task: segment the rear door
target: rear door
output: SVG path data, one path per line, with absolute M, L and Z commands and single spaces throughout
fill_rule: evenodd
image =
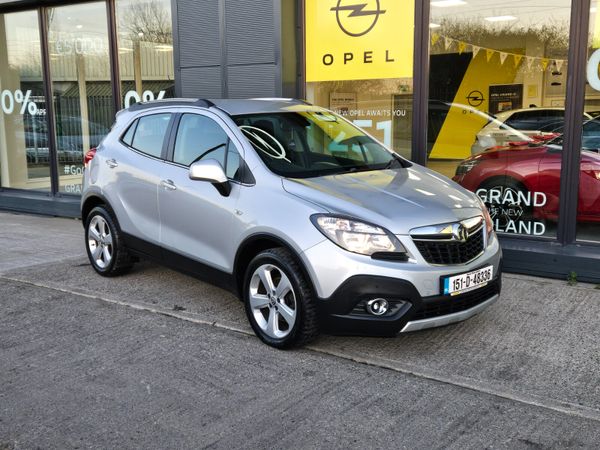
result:
M 105 185 L 105 190 L 111 194 L 109 200 L 116 212 L 121 228 L 131 238 L 153 244 L 159 245 L 160 226 L 157 195 L 159 182 L 165 165 L 164 160 L 166 153 L 169 127 L 174 115 L 168 112 L 147 114 L 135 120 L 123 135 L 120 140 L 121 147 L 118 152 L 111 152 L 104 161 L 112 175 L 112 182 Z
M 205 112 L 185 112 L 178 116 L 171 138 L 171 157 L 161 175 L 158 198 L 161 221 L 161 245 L 166 251 L 164 257 L 173 264 L 180 263 L 178 254 L 227 272 L 231 272 L 236 241 L 232 235 L 236 204 L 243 186 L 240 182 L 242 159 L 240 153 L 241 145 L 219 117 L 207 111 Z M 225 170 L 232 185 L 230 196 L 224 196 L 209 182 L 193 180 L 189 179 L 189 166 L 193 161 L 214 158 Z

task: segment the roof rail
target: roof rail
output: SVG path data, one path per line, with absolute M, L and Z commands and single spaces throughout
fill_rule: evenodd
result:
M 313 106 L 313 104 L 304 99 L 294 98 L 272 97 L 257 97 L 255 98 L 250 98 L 250 100 L 276 101 L 283 101 L 311 106 Z
M 176 99 L 165 99 L 157 100 L 146 102 L 138 102 L 132 105 L 127 109 L 130 111 L 138 111 L 153 108 L 159 106 L 194 106 L 198 107 L 209 108 L 215 106 L 214 103 L 209 100 L 205 99 Z

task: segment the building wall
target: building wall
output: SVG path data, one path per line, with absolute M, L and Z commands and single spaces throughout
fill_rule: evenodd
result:
M 280 48 L 281 44 L 281 0 L 172 0 L 175 41 L 175 63 L 177 95 L 188 97 L 225 98 L 271 97 L 282 95 L 281 66 Z

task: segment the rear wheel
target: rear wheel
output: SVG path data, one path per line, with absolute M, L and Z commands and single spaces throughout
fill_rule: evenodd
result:
M 113 216 L 105 206 L 97 206 L 87 215 L 85 228 L 86 246 L 88 257 L 92 266 L 100 275 L 107 276 L 115 276 L 123 274 L 129 271 L 133 265 L 134 260 L 128 252 L 124 245 L 121 233 Z
M 259 338 L 268 345 L 278 348 L 286 348 L 304 345 L 318 335 L 317 318 L 313 292 L 300 267 L 288 250 L 281 248 L 265 250 L 257 255 L 249 264 L 244 283 L 244 295 L 245 307 L 248 319 L 253 329 Z

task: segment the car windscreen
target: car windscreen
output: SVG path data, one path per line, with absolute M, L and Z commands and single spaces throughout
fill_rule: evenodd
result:
M 282 176 L 296 178 L 307 178 L 341 173 L 406 167 L 410 164 L 391 152 L 356 127 L 333 113 L 318 111 L 299 111 L 240 115 L 232 117 L 237 125 L 271 171 Z

